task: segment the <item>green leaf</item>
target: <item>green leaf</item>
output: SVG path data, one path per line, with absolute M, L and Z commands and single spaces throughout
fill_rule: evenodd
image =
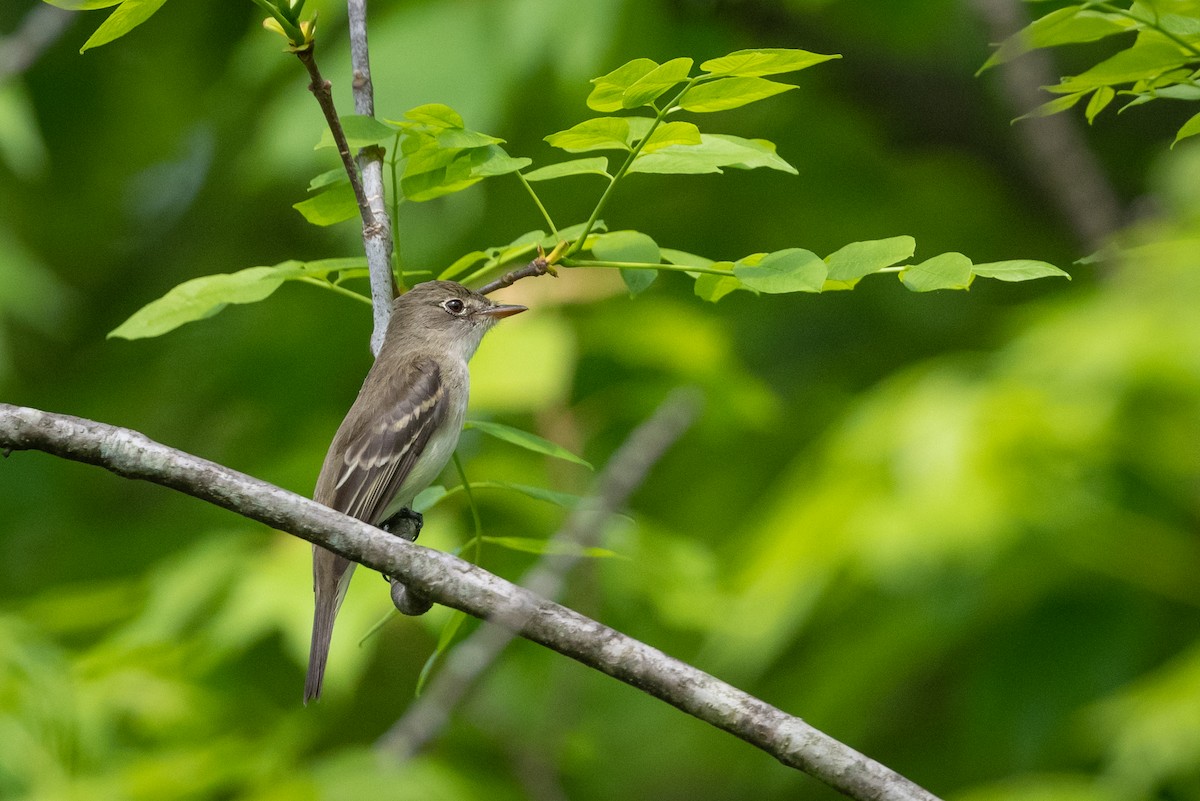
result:
M 166 0 L 124 0 L 97 29 L 81 47 L 80 52 L 106 44 L 126 34 L 134 28 L 148 20 L 164 4 Z
M 343 167 L 337 168 L 321 173 L 311 179 L 308 188 L 309 192 L 339 183 L 343 183 L 349 186 L 349 179 Z
M 1089 92 L 1100 87 L 1152 78 L 1170 69 L 1186 66 L 1190 58 L 1174 42 L 1161 38 L 1150 37 L 1149 32 L 1143 32 L 1133 46 L 1119 52 L 1079 75 L 1066 78 L 1057 85 L 1048 88 L 1052 93 L 1067 94 Z
M 556 540 L 505 536 L 485 536 L 481 539 L 486 543 L 495 545 L 512 550 L 542 555 L 561 555 L 612 558 L 621 555 L 611 550 L 595 547 L 583 548 L 576 543 L 564 542 Z
M 960 253 L 948 252 L 934 257 L 916 265 L 911 266 L 900 273 L 900 278 L 907 288 L 916 292 L 924 292 L 942 289 L 965 289 L 970 285 L 972 278 L 972 265 L 970 259 Z
M 747 288 L 760 292 L 771 294 L 798 292 L 820 292 L 827 274 L 826 264 L 812 252 L 797 247 L 769 253 L 756 264 L 747 264 L 744 259 L 734 265 L 733 271 L 737 279 Z
M 416 512 L 423 514 L 435 506 L 449 494 L 449 490 L 445 486 L 439 485 L 431 485 L 416 495 L 411 503 L 411 509 Z
M 701 64 L 701 69 L 713 75 L 722 75 L 750 77 L 778 74 L 796 71 L 833 59 L 839 59 L 841 55 L 825 55 L 797 49 L 753 49 L 736 51 L 725 56 L 707 61 Z
M 612 262 L 660 263 L 661 259 L 659 248 L 652 238 L 642 232 L 624 230 L 604 234 L 597 238 L 591 247 L 591 252 L 598 260 Z M 652 269 L 620 269 L 622 276 L 632 296 L 636 296 L 649 287 L 657 277 L 657 271 Z
M 696 276 L 694 287 L 694 294 L 704 300 L 715 303 L 732 292 L 744 287 L 735 275 L 722 276 L 710 273 L 703 273 Z M 723 263 L 732 269 L 734 265 L 728 262 Z
M 1005 63 L 1031 50 L 1067 44 L 1091 42 L 1131 30 L 1138 23 L 1120 15 L 1087 10 L 1082 5 L 1074 5 L 1053 11 L 1038 19 L 1004 41 L 979 70 L 979 74 L 994 66 Z
M 658 125 L 642 147 L 639 157 L 656 151 L 666 147 L 700 145 L 702 141 L 699 129 L 692 123 L 680 121 L 675 121 Z
M 493 177 L 517 172 L 531 164 L 532 160 L 525 157 L 512 157 L 498 145 L 490 145 L 486 147 L 475 148 L 470 151 L 471 175 L 478 177 Z
M 585 152 L 594 150 L 611 149 L 630 150 L 630 145 L 626 142 L 630 132 L 630 125 L 627 118 L 603 117 L 584 121 L 567 130 L 558 132 L 544 138 L 552 146 L 571 152 Z
M 1088 92 L 1079 92 L 1054 99 L 1039 106 L 1027 113 L 1017 118 L 1019 120 L 1044 117 L 1052 115 L 1068 109 L 1074 106 Z
M 684 110 L 694 112 L 713 112 L 735 108 L 797 88 L 795 85 L 781 83 L 758 77 L 729 77 L 695 86 L 686 93 L 678 105 Z
M 629 172 L 653 174 L 686 174 L 721 173 L 723 167 L 742 169 L 752 169 L 764 167 L 797 175 L 797 170 L 777 155 L 774 143 L 761 139 L 745 139 L 737 136 L 718 134 L 700 134 L 701 143 L 697 145 L 675 145 L 663 147 L 650 154 L 641 154 L 631 166 Z
M 435 648 L 423 665 L 417 680 L 415 690 L 415 695 L 420 696 L 428 679 L 432 674 L 433 669 L 442 656 L 450 647 L 462 625 L 467 619 L 467 615 L 459 610 L 454 610 L 444 625 Z
M 1030 260 L 1011 260 L 984 264 L 976 264 L 971 267 L 972 273 L 979 276 L 1009 282 L 1015 282 L 1031 280 L 1048 277 L 1065 277 L 1070 280 L 1071 276 L 1059 268 L 1046 262 Z
M 154 337 L 170 331 L 186 323 L 207 318 L 219 312 L 228 304 L 244 304 L 260 301 L 272 294 L 284 281 L 302 276 L 305 272 L 300 262 L 288 261 L 274 266 L 251 267 L 231 274 L 218 274 L 192 279 L 173 288 L 162 297 L 146 305 L 106 336 L 132 339 Z
M 465 430 L 477 430 L 485 434 L 531 451 L 581 465 L 592 470 L 592 465 L 561 446 L 529 432 L 499 423 L 479 421 L 467 421 L 464 425 Z
M 464 273 L 472 266 L 477 263 L 486 259 L 488 255 L 486 251 L 477 250 L 468 253 L 458 259 L 438 275 L 438 280 L 452 280 Z
M 349 147 L 353 150 L 394 141 L 399 131 L 371 116 L 359 115 L 347 115 L 339 118 Z M 314 149 L 332 148 L 337 146 L 330 131 L 327 127 L 323 130 L 320 140 Z
M 354 192 L 348 180 L 343 183 L 336 183 L 308 198 L 292 205 L 310 223 L 320 226 L 329 226 L 359 216 L 360 212 Z
M 415 107 L 404 113 L 404 121 L 393 123 L 403 126 L 416 125 L 425 127 L 434 131 L 455 128 L 465 128 L 465 123 L 461 115 L 448 106 L 438 103 L 432 103 Z
M 513 490 L 534 499 L 550 503 L 563 508 L 572 508 L 578 504 L 581 499 L 578 495 L 550 490 L 545 488 L 521 484 L 502 482 L 489 482 L 489 486 Z
M 1104 86 L 1096 90 L 1087 104 L 1085 112 L 1088 123 L 1091 124 L 1096 116 L 1108 106 L 1116 96 L 1116 92 L 1112 87 Z
M 125 0 L 42 0 L 50 5 L 70 11 L 78 11 L 102 9 L 116 5 Z
M 854 281 L 911 257 L 915 251 L 915 240 L 909 236 L 899 236 L 885 239 L 856 242 L 848 244 L 823 259 L 828 266 L 828 281 Z
M 1200 133 L 1200 112 L 1187 120 L 1180 128 L 1172 144 L 1172 148 L 1180 141 Z
M 636 58 L 604 76 L 596 78 L 591 81 L 595 86 L 586 101 L 589 108 L 606 113 L 623 109 L 622 101 L 626 90 L 644 76 L 658 67 L 658 63 L 646 58 Z
M 676 58 L 656 67 L 629 86 L 624 92 L 621 98 L 621 107 L 628 109 L 650 104 L 661 95 L 674 86 L 687 79 L 694 61 L 689 58 Z
M 609 160 L 605 157 L 592 157 L 577 159 L 550 165 L 537 169 L 522 175 L 526 180 L 532 182 L 542 181 L 583 174 L 595 174 L 611 178 L 607 170 Z

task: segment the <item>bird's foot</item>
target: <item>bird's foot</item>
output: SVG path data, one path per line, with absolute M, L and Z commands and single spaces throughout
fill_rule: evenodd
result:
M 379 527 L 387 532 L 411 541 L 416 541 L 423 527 L 423 515 L 406 507 L 401 509 L 382 523 Z M 411 536 L 408 535 L 411 530 Z

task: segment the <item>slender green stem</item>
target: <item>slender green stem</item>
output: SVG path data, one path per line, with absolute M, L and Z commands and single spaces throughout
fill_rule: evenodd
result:
M 685 94 L 699 81 L 699 76 L 690 79 L 674 98 L 656 113 L 654 120 L 647 132 L 632 148 L 628 156 L 612 178 L 599 199 L 581 234 L 563 256 L 569 257 L 582 249 L 584 243 L 598 220 L 616 185 L 623 178 L 665 117 L 680 101 Z
M 571 259 L 561 262 L 562 266 L 570 268 L 604 268 L 627 269 L 651 269 L 690 273 L 701 273 L 725 276 L 733 276 L 734 274 L 731 270 L 666 263 L 623 262 L 577 259 Z
M 461 484 L 466 495 L 472 516 L 474 528 L 474 538 L 475 550 L 473 560 L 475 564 L 480 564 L 482 553 L 482 526 L 481 517 L 469 481 L 457 452 L 453 456 L 453 462 L 460 478 Z
M 558 229 L 536 192 L 526 178 L 518 171 L 516 175 L 525 189 L 529 193 L 535 204 L 541 213 L 556 241 L 560 238 Z
M 347 296 L 370 305 L 372 304 L 372 299 L 359 293 L 353 291 L 329 281 L 310 276 L 300 276 L 298 280 L 310 284 Z

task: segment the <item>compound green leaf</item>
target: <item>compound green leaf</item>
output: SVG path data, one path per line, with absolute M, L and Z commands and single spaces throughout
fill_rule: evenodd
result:
M 1025 28 L 1004 41 L 978 71 L 982 72 L 993 66 L 1005 63 L 1034 49 L 1043 48 L 1067 44 L 1091 42 L 1131 30 L 1138 23 L 1120 15 L 1084 9 L 1080 4 L 1056 10 L 1036 20 Z
M 757 264 L 750 265 L 743 262 L 735 263 L 733 271 L 737 279 L 747 288 L 760 292 L 772 294 L 796 292 L 820 292 L 827 274 L 826 263 L 813 253 L 804 249 L 792 248 L 766 254 Z
M 798 49 L 767 48 L 736 51 L 725 56 L 707 61 L 701 64 L 701 69 L 713 75 L 752 77 L 778 74 L 796 71 L 833 59 L 839 59 L 841 55 L 824 55 Z
M 681 100 L 680 107 L 684 110 L 694 112 L 713 112 L 736 108 L 797 88 L 795 85 L 781 83 L 758 77 L 729 77 L 698 85 L 690 89 Z

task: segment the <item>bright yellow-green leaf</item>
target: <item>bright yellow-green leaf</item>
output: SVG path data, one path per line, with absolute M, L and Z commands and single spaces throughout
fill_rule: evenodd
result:
M 332 184 L 308 198 L 293 205 L 310 223 L 320 226 L 330 226 L 360 215 L 360 210 L 353 190 L 348 181 Z
M 284 281 L 306 275 L 301 262 L 289 261 L 273 266 L 252 267 L 230 274 L 216 274 L 189 280 L 173 288 L 162 297 L 146 305 L 108 334 L 109 338 L 137 339 L 157 336 L 170 331 L 186 323 L 207 318 L 219 312 L 228 304 L 244 304 L 260 301 L 272 294 Z
M 585 152 L 594 150 L 613 149 L 630 150 L 627 140 L 630 130 L 630 124 L 627 118 L 611 117 L 602 117 L 584 121 L 567 130 L 550 135 L 544 138 L 550 145 L 571 152 Z
M 1184 139 L 1200 133 L 1200 112 L 1185 122 L 1178 131 L 1171 148 L 1173 148 L 1175 144 Z
M 682 109 L 693 112 L 713 112 L 735 108 L 797 88 L 795 85 L 781 83 L 758 77 L 730 77 L 698 85 L 690 89 L 684 96 L 680 103 Z
M 824 259 L 828 266 L 828 279 L 832 281 L 850 282 L 911 257 L 915 250 L 915 240 L 909 236 L 899 236 L 890 238 L 850 243 L 831 254 Z
M 1067 44 L 1091 42 L 1116 34 L 1131 30 L 1138 23 L 1120 15 L 1085 9 L 1079 4 L 1055 10 L 1038 19 L 1004 41 L 978 71 L 982 72 L 993 66 L 1005 63 L 1031 50 Z
M 1116 92 L 1112 87 L 1104 86 L 1096 90 L 1093 94 L 1086 107 L 1085 114 L 1090 125 L 1093 122 L 1095 117 L 1109 105 L 1116 96 Z
M 606 157 L 594 157 L 573 160 L 550 165 L 522 174 L 527 181 L 535 182 L 583 174 L 593 174 L 611 177 L 607 171 L 608 161 Z
M 598 260 L 617 263 L 628 262 L 657 264 L 662 260 L 658 246 L 651 237 L 641 232 L 624 230 L 604 234 L 597 238 L 590 251 Z M 658 275 L 655 269 L 621 269 L 622 277 L 632 295 L 636 296 L 650 286 Z
M 734 267 L 735 277 L 747 288 L 763 293 L 820 292 L 826 277 L 827 269 L 825 262 L 813 253 L 803 249 L 791 248 L 766 254 L 757 264 L 747 264 L 747 260 L 740 260 Z
M 674 121 L 661 124 L 652 132 L 643 146 L 639 156 L 652 153 L 663 148 L 677 145 L 684 146 L 699 145 L 702 141 L 699 129 L 692 123 L 681 121 Z
M 591 80 L 595 86 L 587 99 L 588 108 L 602 112 L 612 112 L 623 108 L 622 102 L 625 91 L 641 78 L 659 66 L 656 61 L 646 58 L 637 58 L 603 76 Z
M 656 67 L 627 88 L 621 98 L 621 108 L 636 108 L 650 103 L 671 88 L 688 78 L 693 62 L 691 58 L 677 58 Z
M 42 0 L 50 5 L 71 11 L 75 11 L 94 10 L 114 6 L 124 0 Z
M 124 0 L 89 38 L 81 48 L 80 52 L 106 44 L 124 35 L 147 20 L 164 4 L 166 0 Z
M 1059 268 L 1046 262 L 1031 260 L 1010 260 L 991 263 L 973 265 L 971 269 L 974 274 L 983 277 L 1009 282 L 1016 282 L 1037 279 L 1047 277 L 1066 277 L 1069 281 L 1071 276 Z
M 833 59 L 840 58 L 840 55 L 825 55 L 797 49 L 775 49 L 755 49 L 736 51 L 725 56 L 707 61 L 701 64 L 701 68 L 710 74 L 749 77 L 778 74 L 796 71 Z
M 735 275 L 722 276 L 710 273 L 702 273 L 696 277 L 694 287 L 694 294 L 704 300 L 714 303 L 732 292 L 742 288 L 742 284 Z M 732 268 L 732 263 L 726 263 Z
M 340 118 L 341 124 L 349 147 L 354 150 L 379 144 L 391 143 L 399 132 L 394 128 L 372 117 L 363 115 L 347 115 Z M 336 146 L 331 132 L 326 126 L 323 131 L 320 140 L 314 149 L 331 148 Z
M 923 292 L 944 289 L 966 289 L 973 279 L 971 260 L 961 253 L 949 252 L 934 257 L 916 265 L 911 266 L 900 273 L 900 278 L 907 288 L 916 292 Z
M 700 134 L 701 143 L 697 145 L 675 145 L 664 147 L 650 154 L 641 154 L 631 166 L 629 172 L 661 174 L 694 174 L 722 172 L 722 167 L 749 169 L 764 167 L 793 174 L 798 171 L 776 154 L 774 144 L 764 139 L 745 139 L 737 136 L 717 134 Z

